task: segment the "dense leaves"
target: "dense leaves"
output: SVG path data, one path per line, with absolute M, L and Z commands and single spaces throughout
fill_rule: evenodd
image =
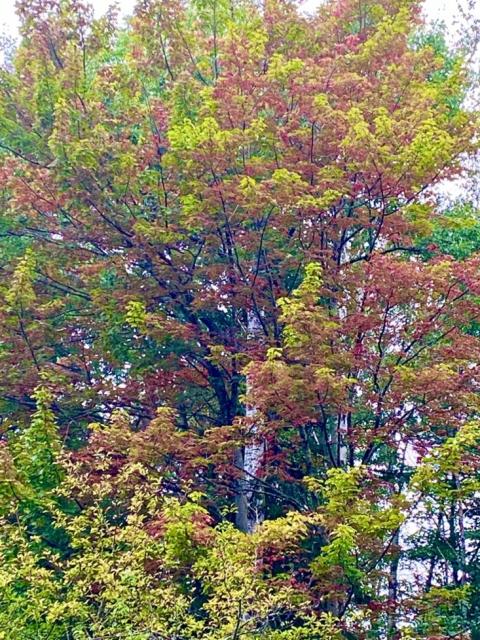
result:
M 478 215 L 473 205 L 462 203 L 445 212 L 438 205 L 435 186 L 458 175 L 478 144 L 478 115 L 463 106 L 472 82 L 462 49 L 449 51 L 441 32 L 427 33 L 416 0 L 328 0 L 310 17 L 287 1 L 140 0 L 127 27 L 119 26 L 114 9 L 98 20 L 83 0 L 17 1 L 23 39 L 0 75 L 0 364 L 0 478 L 0 639 L 264 639 L 480 638 L 479 491 L 480 277 Z

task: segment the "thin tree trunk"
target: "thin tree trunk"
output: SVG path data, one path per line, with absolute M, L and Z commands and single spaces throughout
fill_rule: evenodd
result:
M 348 447 L 347 443 L 348 425 L 348 414 L 342 414 L 344 413 L 338 415 L 336 441 L 337 439 L 337 462 L 338 466 L 342 467 L 346 466 L 348 459 Z
M 238 482 L 236 505 L 237 509 L 236 516 L 236 524 L 239 529 L 251 534 L 264 519 L 264 497 L 258 482 L 266 447 L 265 441 L 261 441 L 248 443 L 242 449 L 237 451 L 235 455 L 235 466 L 241 470 L 241 476 Z M 257 337 L 261 328 L 257 318 L 253 313 L 249 311 L 248 318 L 248 332 L 251 339 Z M 247 404 L 246 409 L 246 416 L 252 423 L 252 434 L 254 441 L 258 428 L 254 421 L 257 411 L 254 406 Z M 247 375 L 246 388 L 246 397 L 249 398 L 251 390 L 251 385 Z
M 397 631 L 397 614 L 398 582 L 399 556 L 397 552 L 390 564 L 390 568 L 388 580 L 388 596 L 391 609 L 388 615 L 388 628 L 387 635 L 388 639 L 392 639 L 396 637 Z M 400 532 L 400 528 L 396 533 L 392 541 L 392 547 L 399 547 Z

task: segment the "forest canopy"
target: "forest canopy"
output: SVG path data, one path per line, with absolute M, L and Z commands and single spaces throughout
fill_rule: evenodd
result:
M 22 39 L 4 58 L 0 80 L 0 640 L 480 640 L 480 219 L 475 200 L 466 193 L 446 206 L 438 197 L 438 186 L 461 177 L 478 152 L 480 118 L 468 97 L 476 88 L 470 39 L 451 46 L 441 28 L 426 26 L 417 0 L 326 0 L 310 15 L 288 0 L 140 0 L 126 25 L 113 8 L 99 18 L 84 0 L 16 0 Z

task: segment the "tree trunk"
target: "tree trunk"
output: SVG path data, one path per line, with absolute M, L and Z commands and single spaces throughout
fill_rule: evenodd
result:
M 398 583 L 399 555 L 396 553 L 390 564 L 390 568 L 388 580 L 388 596 L 391 609 L 388 615 L 388 627 L 387 636 L 389 640 L 397 637 L 397 615 Z M 400 534 L 400 530 L 398 530 L 392 540 L 392 546 L 397 547 L 399 546 Z
M 235 466 L 242 471 L 238 483 L 236 502 L 237 511 L 236 516 L 236 524 L 239 529 L 248 533 L 252 533 L 258 524 L 264 520 L 264 500 L 259 481 L 259 477 L 266 448 L 264 440 L 247 444 L 235 453 Z M 261 328 L 257 318 L 253 313 L 249 311 L 248 318 L 248 333 L 250 338 L 255 339 L 259 334 Z M 255 407 L 247 403 L 246 410 L 246 417 L 252 421 L 252 435 L 254 440 L 259 426 L 253 421 L 257 411 Z M 246 386 L 246 398 L 250 397 L 251 386 L 247 375 Z

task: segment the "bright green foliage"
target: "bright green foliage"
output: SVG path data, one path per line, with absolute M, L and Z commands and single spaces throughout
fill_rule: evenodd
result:
M 213 528 L 200 494 L 192 492 L 181 499 L 162 496 L 162 483 L 167 478 L 150 456 L 159 454 L 150 450 L 143 434 L 126 433 L 125 416 L 117 415 L 109 426 L 93 425 L 95 448 L 77 461 L 67 457 L 61 464 L 62 480 L 46 494 L 45 487 L 32 487 L 50 521 L 51 531 L 61 530 L 64 546 L 45 546 L 42 535 L 33 533 L 22 511 L 25 499 L 17 495 L 1 523 L 2 566 L 0 573 L 2 592 L 0 615 L 3 638 L 10 640 L 21 634 L 24 639 L 101 637 L 134 640 L 148 640 L 153 635 L 219 639 L 239 633 L 244 638 L 304 639 L 312 633 L 324 640 L 339 637 L 335 618 L 329 615 L 311 616 L 307 598 L 297 593 L 289 583 L 288 574 L 272 576 L 265 561 L 266 551 L 293 556 L 316 522 L 317 517 L 295 514 L 267 523 L 252 536 L 237 530 L 230 523 Z M 287 615 L 297 622 L 282 629 L 281 618 Z M 278 626 L 263 628 L 265 620 L 275 621 L 278 616 Z M 32 425 L 32 429 L 39 430 L 41 408 Z M 159 414 L 159 424 L 165 425 L 170 416 Z M 35 442 L 36 449 L 48 448 L 45 443 Z M 114 448 L 105 448 L 105 435 Z M 46 395 L 39 391 L 39 406 Z
M 35 390 L 33 397 L 36 401 L 37 409 L 33 416 L 30 424 L 12 445 L 14 450 L 18 450 L 18 458 L 15 462 L 25 479 L 26 483 L 36 490 L 48 490 L 55 486 L 60 479 L 57 458 L 61 449 L 61 442 L 55 421 L 55 416 L 51 408 L 53 397 L 51 392 L 45 387 L 40 387 Z

